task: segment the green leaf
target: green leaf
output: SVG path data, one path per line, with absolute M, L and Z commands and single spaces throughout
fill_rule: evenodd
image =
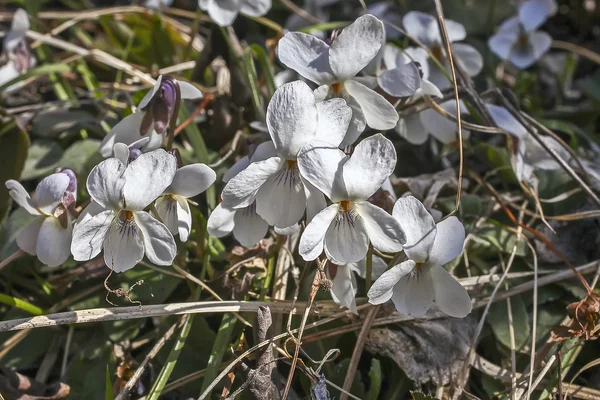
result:
M 515 343 L 515 348 L 519 349 L 526 344 L 529 338 L 531 330 L 529 318 L 525 304 L 520 295 L 510 297 Z M 487 321 L 490 325 L 495 336 L 507 348 L 511 347 L 507 304 L 505 300 L 491 306 L 488 314 Z
M 88 111 L 76 109 L 69 109 L 65 110 L 54 110 L 42 113 L 36 116 L 33 120 L 31 131 L 33 137 L 35 136 L 54 139 L 72 133 L 79 135 L 81 129 L 88 129 L 93 131 L 97 131 L 99 135 L 104 133 L 96 117 Z
M 25 181 L 34 179 L 51 174 L 59 165 L 59 161 L 63 154 L 63 150 L 57 142 L 51 140 L 41 139 L 33 142 L 29 148 L 27 159 L 21 176 L 21 180 Z
M 0 186 L 0 220 L 4 219 L 8 209 L 8 205 L 10 197 L 7 189 L 4 184 L 7 180 L 20 178 L 22 171 L 24 167 L 30 142 L 27 133 L 19 127 L 13 117 L 5 117 L 0 114 L 0 181 L 2 184 Z
M 61 167 L 73 169 L 72 170 L 81 177 L 85 178 L 93 168 L 97 164 L 102 161 L 102 157 L 98 152 L 100 141 L 92 139 L 88 139 L 74 142 L 70 147 L 65 150 L 59 163 Z
M 147 400 L 158 400 L 163 389 L 170 377 L 186 341 L 188 334 L 189 334 L 194 317 L 194 315 L 187 315 L 184 324 L 181 329 L 176 341 L 169 355 L 167 363 L 163 367 L 158 377 L 154 383 L 150 391 L 146 397 Z
M 207 367 L 206 373 L 204 377 L 201 392 L 203 392 L 215 378 L 218 374 L 219 370 L 219 366 L 223 360 L 223 356 L 227 353 L 232 340 L 233 333 L 235 328 L 237 319 L 233 314 L 224 314 L 222 320 L 221 324 L 211 351 L 211 355 Z
M 109 369 L 108 364 L 106 367 L 106 373 L 105 400 L 114 400 L 114 397 L 112 389 L 111 375 Z
M 276 89 L 276 85 L 274 77 L 274 70 L 270 60 L 264 48 L 257 44 L 251 44 L 250 47 L 257 58 L 261 67 L 263 75 L 265 79 L 269 94 L 269 97 L 272 97 Z
M 381 362 L 377 359 L 373 358 L 371 362 L 371 365 L 369 373 L 370 383 L 369 390 L 367 394 L 367 400 L 378 400 L 381 389 L 383 378 L 381 366 Z
M 4 294 L 0 294 L 0 303 L 3 303 L 13 307 L 15 307 L 37 316 L 43 314 L 43 310 L 40 308 L 24 300 Z
M 486 247 L 495 254 L 498 250 L 508 254 L 512 253 L 517 237 L 515 234 L 509 231 L 499 224 L 487 222 L 480 225 L 476 232 L 474 232 L 473 237 L 474 242 L 481 247 Z M 523 239 L 517 243 L 516 252 L 517 256 L 522 256 L 526 255 L 527 247 Z
M 58 63 L 56 64 L 45 64 L 39 67 L 29 70 L 25 73 L 20 75 L 12 80 L 0 85 L 0 92 L 4 91 L 7 88 L 18 82 L 23 81 L 31 77 L 51 74 L 56 73 L 61 73 L 70 71 L 71 69 L 68 64 L 64 63 Z

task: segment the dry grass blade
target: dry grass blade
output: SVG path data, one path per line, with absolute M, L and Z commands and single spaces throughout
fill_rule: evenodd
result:
M 458 87 L 457 78 L 451 45 L 445 24 L 445 20 L 441 0 L 435 0 L 435 5 L 439 28 L 443 38 L 451 71 L 452 82 L 454 90 L 456 105 L 456 115 L 458 136 L 459 152 L 459 173 L 457 186 L 456 202 L 454 210 L 446 217 L 450 216 L 456 213 L 460 207 L 462 191 L 462 183 L 464 163 L 463 135 L 462 128 L 462 123 L 459 91 Z
M 364 321 L 360 332 L 357 339 L 343 385 L 344 392 L 340 395 L 340 400 L 346 400 L 348 396 L 345 393 L 350 391 L 358 366 L 363 350 L 368 334 L 372 326 L 380 306 L 375 306 L 370 308 Z
M 12 331 L 69 324 L 77 324 L 95 322 L 123 320 L 172 315 L 241 312 L 256 312 L 260 306 L 270 307 L 273 313 L 299 313 L 302 303 L 293 307 L 287 303 L 254 302 L 236 301 L 213 301 L 209 302 L 193 302 L 138 306 L 91 309 L 58 313 L 28 318 L 24 318 L 0 322 L 0 332 Z

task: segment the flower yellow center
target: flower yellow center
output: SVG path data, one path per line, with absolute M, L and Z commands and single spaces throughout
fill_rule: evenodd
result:
M 133 217 L 133 213 L 131 211 L 127 210 L 125 210 L 124 213 L 125 220 L 130 221 Z
M 438 61 L 442 56 L 442 50 L 441 45 L 436 45 L 432 47 L 431 52 L 436 59 L 437 57 Z
M 288 160 L 287 163 L 288 169 L 292 169 L 295 168 L 296 164 L 297 164 L 296 160 Z
M 519 38 L 518 43 L 521 48 L 524 49 L 528 46 L 529 41 L 528 36 L 524 33 L 519 36 Z
M 350 201 L 344 200 L 345 201 L 341 201 L 340 204 L 342 208 L 345 212 L 348 212 L 350 208 Z
M 342 88 L 342 84 L 340 82 L 336 82 L 332 84 L 331 87 L 335 94 L 338 95 L 341 93 Z
M 423 265 L 423 263 L 417 263 L 415 267 L 415 269 L 418 273 L 420 271 Z

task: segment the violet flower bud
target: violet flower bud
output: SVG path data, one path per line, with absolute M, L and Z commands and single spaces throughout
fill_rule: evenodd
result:
M 62 202 L 63 206 L 67 209 L 74 207 L 76 202 L 77 196 L 77 178 L 74 172 L 70 169 L 66 168 L 63 168 L 58 171 L 65 174 L 69 177 L 69 184 L 63 195 Z

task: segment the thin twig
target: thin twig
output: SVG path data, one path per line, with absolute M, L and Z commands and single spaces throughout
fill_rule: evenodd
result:
M 344 391 L 348 392 L 350 391 L 358 366 L 363 350 L 368 334 L 372 326 L 380 307 L 379 305 L 369 309 L 354 347 L 353 353 L 346 374 L 343 386 Z M 344 392 L 340 396 L 340 400 L 347 400 L 348 395 Z

